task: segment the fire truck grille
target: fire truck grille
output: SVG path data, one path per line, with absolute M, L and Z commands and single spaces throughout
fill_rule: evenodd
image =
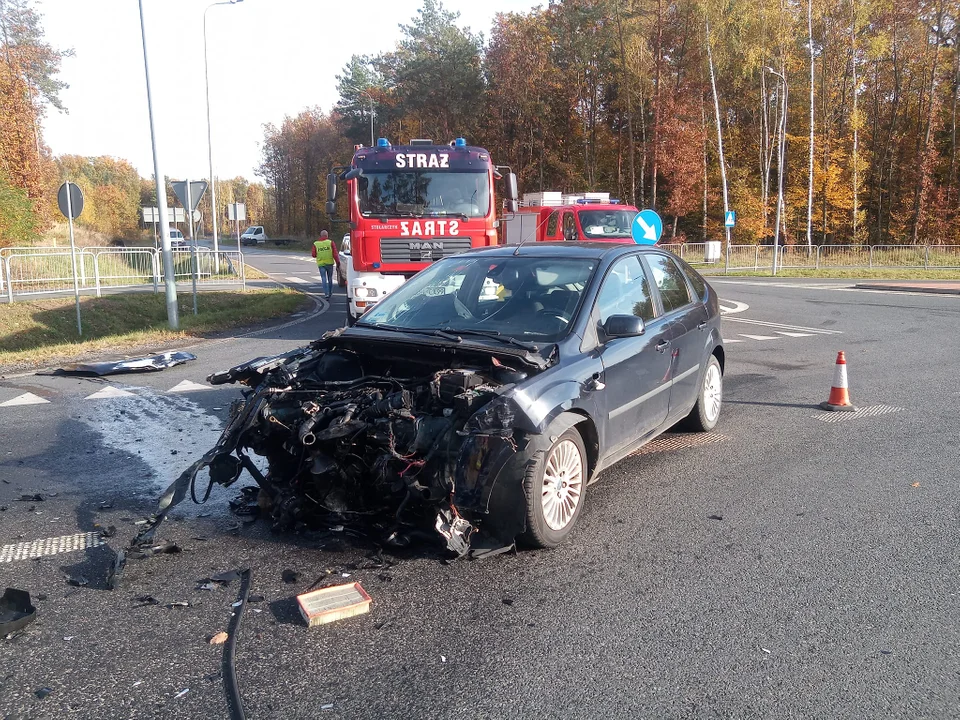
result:
M 432 262 L 442 258 L 463 252 L 471 248 L 471 240 L 467 237 L 455 237 L 453 238 L 436 238 L 428 239 L 410 238 L 382 238 L 380 243 L 381 259 L 382 263 L 391 263 Z

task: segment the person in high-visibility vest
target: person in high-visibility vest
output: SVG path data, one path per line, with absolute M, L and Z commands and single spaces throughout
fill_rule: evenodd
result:
M 318 240 L 313 243 L 312 256 L 316 259 L 319 271 L 324 288 L 325 297 L 329 299 L 332 295 L 332 273 L 335 265 L 339 268 L 339 255 L 336 246 L 328 237 L 328 231 L 322 231 Z

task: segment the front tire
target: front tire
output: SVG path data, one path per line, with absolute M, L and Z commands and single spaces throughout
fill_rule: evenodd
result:
M 722 403 L 723 383 L 723 375 L 719 362 L 715 356 L 711 355 L 703 375 L 697 401 L 692 410 L 683 423 L 686 429 L 696 432 L 708 432 L 713 430 L 718 422 Z
M 588 474 L 587 454 L 581 436 L 575 428 L 570 428 L 557 438 L 546 452 L 537 456 L 528 466 L 524 477 L 523 486 L 526 499 L 527 529 L 520 539 L 526 545 L 539 548 L 555 547 L 565 540 L 577 522 L 584 503 Z

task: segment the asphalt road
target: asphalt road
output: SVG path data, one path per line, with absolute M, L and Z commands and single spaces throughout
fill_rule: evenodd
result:
M 238 587 L 196 591 L 196 580 L 232 568 L 251 567 L 254 593 L 265 597 L 244 615 L 237 656 L 240 687 L 250 718 L 630 718 L 777 717 L 870 718 L 960 717 L 960 531 L 958 494 L 960 298 L 851 290 L 849 282 L 715 280 L 729 313 L 723 323 L 728 352 L 725 405 L 717 431 L 708 438 L 670 437 L 612 468 L 587 493 L 587 505 L 571 541 L 557 549 L 445 564 L 427 548 L 389 556 L 390 568 L 367 567 L 367 549 L 347 538 L 322 541 L 271 534 L 259 523 L 243 527 L 225 508 L 234 492 L 217 488 L 207 506 L 182 505 L 162 530 L 183 552 L 129 563 L 120 590 L 104 589 L 112 549 L 125 546 L 162 487 L 215 441 L 234 389 L 170 389 L 241 360 L 294 347 L 343 322 L 342 294 L 326 312 L 288 328 L 198 347 L 199 361 L 154 375 L 100 381 L 27 376 L 0 381 L 0 403 L 31 391 L 49 403 L 0 408 L 0 545 L 79 533 L 114 524 L 119 532 L 103 546 L 0 564 L 0 586 L 24 587 L 36 598 L 40 619 L 13 640 L 0 640 L 0 718 L 226 718 L 220 648 L 206 639 L 227 626 Z M 369 614 L 310 630 L 300 623 L 292 599 L 327 568 L 360 581 L 374 599 Z M 837 350 L 846 350 L 853 401 L 871 414 L 826 423 L 815 406 L 828 395 Z M 310 265 L 286 254 L 257 251 L 254 263 L 278 277 L 302 277 L 304 290 L 316 291 Z M 131 392 L 130 396 L 86 399 L 106 386 Z M 88 579 L 84 588 L 67 585 L 66 574 Z M 301 573 L 295 584 L 280 579 L 285 568 Z M 43 502 L 16 499 L 33 492 L 47 495 Z M 135 601 L 148 594 L 160 605 Z

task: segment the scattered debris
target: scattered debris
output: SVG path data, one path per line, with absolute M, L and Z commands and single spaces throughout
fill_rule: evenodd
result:
M 112 501 L 105 501 L 100 503 L 97 509 L 100 510 L 108 510 L 113 508 L 114 506 Z
M 920 487 L 920 483 L 919 482 L 915 482 L 910 486 L 914 488 L 918 488 Z
M 504 605 L 511 606 L 514 604 L 514 600 L 511 598 L 502 598 L 502 602 Z
M 893 651 L 889 649 L 881 649 L 880 652 L 884 655 L 888 655 L 892 654 Z
M 284 569 L 281 575 L 283 582 L 290 584 L 296 582 L 299 576 L 299 573 L 291 569 Z
M 188 688 L 181 691 L 175 695 L 173 699 L 178 699 L 183 697 L 189 692 L 189 688 Z
M 41 494 L 37 493 L 38 494 L 24 494 L 19 497 L 19 501 L 34 502 L 40 502 L 45 501 L 45 497 Z
M 177 607 L 192 607 L 191 603 L 187 601 L 174 601 L 164 605 L 165 608 L 170 609 Z
M 446 656 L 442 655 L 440 657 L 442 663 L 446 663 L 447 659 Z
M 88 579 L 81 575 L 75 575 L 73 576 L 67 576 L 66 580 L 68 584 L 78 587 L 82 587 L 88 585 Z
M 142 684 L 143 682 L 142 680 L 138 680 L 132 684 L 132 687 L 136 687 Z
M 74 638 L 74 636 L 66 636 L 62 638 L 65 641 L 72 641 Z
M 150 595 L 140 595 L 133 599 L 140 604 L 133 606 L 136 607 L 141 607 L 157 605 L 159 604 L 159 601 L 154 597 Z
M 223 644 L 229 637 L 227 633 L 221 631 L 212 636 L 208 639 L 208 643 L 216 645 Z
M 121 575 L 126 563 L 126 552 L 123 550 L 118 550 L 115 555 L 114 560 L 108 573 L 107 581 L 107 585 L 110 590 L 114 590 L 119 586 Z
M 320 709 L 323 710 L 329 710 L 334 708 L 334 703 L 329 703 L 321 705 Z
M 152 356 L 115 361 L 109 361 L 85 364 L 77 363 L 65 365 L 58 370 L 56 374 L 74 374 L 103 376 L 113 374 L 163 370 L 178 365 L 197 359 L 195 355 L 181 351 L 163 353 Z
M 116 526 L 110 525 L 105 529 L 101 529 L 100 533 L 103 538 L 111 538 L 115 536 L 117 531 Z
M 7 588 L 0 600 L 0 637 L 20 630 L 36 620 L 36 608 L 31 604 L 29 592 L 13 588 Z
M 771 654 L 771 651 L 768 649 L 761 646 L 760 648 L 763 652 L 767 654 Z
M 709 514 L 708 519 L 718 521 L 722 521 L 723 517 L 719 515 L 715 515 L 710 515 Z
M 371 601 L 370 597 L 357 581 L 349 584 L 332 586 L 306 593 L 297 597 L 300 613 L 310 628 L 311 627 L 362 614 L 368 612 Z
M 135 549 L 129 550 L 129 557 L 136 559 L 142 559 L 152 555 L 163 554 L 174 554 L 179 553 L 183 550 L 173 542 L 168 541 L 157 545 L 141 546 Z
M 253 603 L 263 602 L 265 598 L 263 595 L 250 595 L 248 598 L 248 602 Z
M 217 672 L 208 674 L 204 676 L 204 680 L 211 682 L 222 679 L 222 671 Z
M 39 689 L 34 692 L 37 698 L 42 700 L 55 691 L 48 687 L 43 687 Z

